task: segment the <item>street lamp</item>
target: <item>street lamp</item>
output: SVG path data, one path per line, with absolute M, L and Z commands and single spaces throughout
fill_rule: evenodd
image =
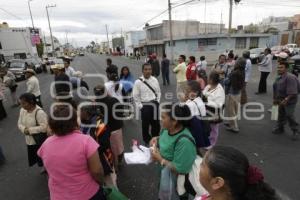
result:
M 54 43 L 52 33 L 50 21 L 49 17 L 48 8 L 52 8 L 57 6 L 55 4 L 53 5 L 48 5 L 46 6 L 46 10 L 48 21 L 50 33 L 51 40 L 52 46 L 52 53 L 54 53 Z
M 30 2 L 34 0 L 28 0 L 28 5 L 30 13 L 32 25 L 32 26 L 34 30 L 34 25 L 32 13 L 30 5 Z

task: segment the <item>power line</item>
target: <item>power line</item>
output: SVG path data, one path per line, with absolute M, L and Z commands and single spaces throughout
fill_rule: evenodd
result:
M 0 8 L 0 10 L 1 10 L 9 15 L 14 17 L 20 20 L 25 21 L 23 19 L 15 15 L 9 11 L 3 8 Z
M 169 10 L 167 9 L 163 11 L 157 15 L 148 20 L 140 26 L 138 28 L 142 27 L 143 25 L 144 27 L 144 24 L 148 23 L 164 14 Z M 173 6 L 172 9 L 174 9 L 181 6 L 197 1 L 201 1 L 199 0 L 189 0 L 189 1 Z M 178 1 L 174 3 L 176 3 L 181 1 Z M 172 4 L 174 4 L 173 2 Z
M 252 5 L 263 6 L 267 6 L 271 7 L 274 6 L 279 7 L 277 6 L 282 7 L 300 7 L 299 5 L 284 4 L 280 3 L 281 4 L 276 3 L 272 3 L 272 4 L 264 2 L 252 1 L 250 2 L 252 3 L 245 1 L 247 2 L 242 2 L 248 5 Z

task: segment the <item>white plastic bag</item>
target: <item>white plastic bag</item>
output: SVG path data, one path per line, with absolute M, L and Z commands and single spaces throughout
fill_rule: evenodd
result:
M 133 152 L 131 153 L 126 153 L 124 154 L 125 162 L 128 164 L 145 164 L 147 165 L 151 163 L 152 161 L 151 157 L 151 153 L 150 148 L 145 147 L 141 145 L 139 146 L 135 145 L 134 144 L 132 148 Z
M 277 105 L 273 105 L 272 107 L 271 116 L 271 120 L 275 121 L 279 120 L 278 119 L 279 106 Z

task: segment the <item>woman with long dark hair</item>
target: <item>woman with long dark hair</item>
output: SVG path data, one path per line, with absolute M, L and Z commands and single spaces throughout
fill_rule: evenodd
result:
M 190 108 L 186 105 L 168 104 L 163 107 L 161 118 L 163 128 L 161 132 L 159 137 L 155 137 L 150 141 L 150 145 L 155 147 L 152 153 L 152 159 L 157 162 L 161 164 L 162 168 L 161 173 L 159 195 L 159 199 L 162 200 L 172 199 L 173 200 L 179 199 L 183 199 L 183 197 L 179 197 L 179 195 L 176 191 L 177 182 L 176 181 L 178 174 L 188 174 L 191 170 L 194 162 L 196 158 L 196 148 L 194 139 L 190 132 L 188 128 L 190 122 L 191 116 Z
M 248 158 L 241 152 L 231 147 L 216 146 L 207 152 L 202 162 L 200 169 L 200 181 L 203 187 L 207 190 L 209 194 L 195 199 L 204 200 L 281 200 L 276 194 L 275 190 L 264 181 L 264 177 L 260 169 L 254 166 L 250 165 Z
M 120 75 L 120 82 L 122 83 L 124 92 L 126 96 L 127 95 L 130 94 L 132 91 L 135 80 L 128 67 L 127 66 L 123 66 L 125 67 L 122 67 Z

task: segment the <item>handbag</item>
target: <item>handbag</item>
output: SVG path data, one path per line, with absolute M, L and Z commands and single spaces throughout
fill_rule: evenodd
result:
M 129 200 L 129 198 L 128 198 L 123 194 L 115 187 L 103 187 L 104 195 L 105 193 L 106 200 Z
M 33 138 L 36 144 L 36 145 L 41 146 L 43 143 L 47 138 L 47 133 L 40 132 L 42 133 L 33 134 L 31 135 Z M 37 126 L 39 126 L 39 124 L 36 117 L 37 117 L 37 114 L 39 110 L 40 110 L 42 109 L 38 109 L 35 114 L 36 127 Z

